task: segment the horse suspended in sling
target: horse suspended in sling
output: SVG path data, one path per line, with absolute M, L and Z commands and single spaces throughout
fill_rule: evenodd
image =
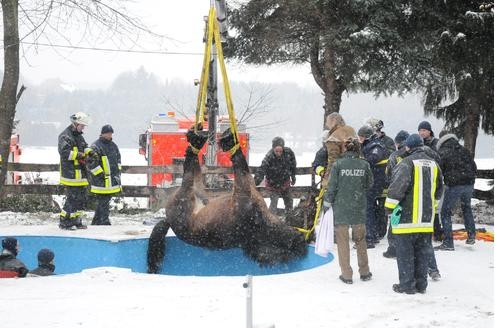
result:
M 225 249 L 237 247 L 241 247 L 246 255 L 261 265 L 273 265 L 279 263 L 284 263 L 303 256 L 307 254 L 307 245 L 303 234 L 284 223 L 281 219 L 270 212 L 262 196 L 257 190 L 252 177 L 245 157 L 229 128 L 222 134 L 219 143 L 222 151 L 230 151 L 234 174 L 234 185 L 232 193 L 224 196 L 220 196 L 208 201 L 204 196 L 202 177 L 198 156 L 198 152 L 206 142 L 207 137 L 191 128 L 186 134 L 189 145 L 186 150 L 183 168 L 184 172 L 181 186 L 169 200 L 166 206 L 166 217 L 156 224 L 150 236 L 147 255 L 148 273 L 159 273 L 163 263 L 165 251 L 165 237 L 170 227 L 179 239 L 191 245 L 213 249 Z

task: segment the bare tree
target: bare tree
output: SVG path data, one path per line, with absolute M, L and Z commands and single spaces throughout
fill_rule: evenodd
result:
M 37 47 L 41 45 L 53 45 L 61 43 L 66 46 L 74 46 L 91 43 L 112 42 L 114 46 L 120 48 L 139 47 L 137 42 L 142 36 L 162 37 L 152 32 L 137 18 L 129 14 L 127 6 L 131 2 L 127 0 L 7 0 L 1 0 L 3 19 L 4 73 L 0 94 L 0 154 L 3 159 L 0 174 L 0 186 L 4 185 L 6 179 L 7 163 L 11 136 L 16 109 L 16 104 L 22 92 L 18 92 L 20 57 L 20 44 L 24 47 Z

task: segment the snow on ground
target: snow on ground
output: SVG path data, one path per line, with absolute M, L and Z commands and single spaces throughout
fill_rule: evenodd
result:
M 337 279 L 340 272 L 337 258 L 329 264 L 310 270 L 286 274 L 253 277 L 253 309 L 255 327 L 268 327 L 270 323 L 278 327 L 454 327 L 493 327 L 494 315 L 494 243 L 479 241 L 473 246 L 467 246 L 461 241 L 456 241 L 456 252 L 436 252 L 437 261 L 443 278 L 437 282 L 429 281 L 427 294 L 405 295 L 394 293 L 390 286 L 398 281 L 396 262 L 381 256 L 386 248 L 386 241 L 382 241 L 377 247 L 368 251 L 373 278 L 369 283 L 358 280 L 355 250 L 352 250 L 352 265 L 356 272 L 353 285 L 345 285 Z M 212 277 L 148 275 L 120 268 L 103 267 L 86 270 L 80 273 L 47 277 L 16 279 L 0 279 L 0 315 L 2 328 L 19 327 L 106 327 L 132 328 L 146 326 L 193 327 L 245 327 L 246 303 L 245 277 Z M 50 216 L 42 213 L 32 214 L 9 213 L 3 212 L 0 216 L 0 235 L 69 235 L 102 239 L 122 239 L 149 236 L 151 226 L 141 224 L 145 219 L 149 220 L 153 214 L 112 217 L 113 227 L 90 227 L 85 231 L 60 231 Z M 483 226 L 492 232 L 494 226 Z
M 337 255 L 333 262 L 314 269 L 294 273 L 253 277 L 253 310 L 255 327 L 298 327 L 305 328 L 328 327 L 449 327 L 494 327 L 494 243 L 479 241 L 472 247 L 456 240 L 454 252 L 436 252 L 437 262 L 443 278 L 437 282 L 430 281 L 426 295 L 406 295 L 394 293 L 391 286 L 398 281 L 396 261 L 382 257 L 387 245 L 383 240 L 376 248 L 368 251 L 373 280 L 364 283 L 358 279 L 355 249 L 350 256 L 355 272 L 353 285 L 345 285 L 337 279 L 340 273 Z M 148 275 L 120 268 L 100 267 L 73 274 L 48 277 L 17 279 L 0 279 L 0 320 L 2 328 L 77 327 L 127 328 L 156 326 L 171 327 L 245 327 L 246 301 L 245 277 L 212 277 Z M 119 239 L 149 236 L 151 226 L 142 222 L 151 222 L 163 213 L 146 213 L 138 215 L 112 215 L 113 227 L 89 227 L 87 231 L 63 232 L 57 228 L 57 214 L 0 212 L 0 235 L 69 235 L 108 239 Z M 251 165 L 256 165 L 261 156 L 251 158 Z M 493 226 L 479 226 L 493 232 Z M 123 161 L 125 165 L 142 164 Z M 298 165 L 310 165 L 302 160 Z

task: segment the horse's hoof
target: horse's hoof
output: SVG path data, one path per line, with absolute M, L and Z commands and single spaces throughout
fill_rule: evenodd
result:
M 197 134 L 193 129 L 189 129 L 186 134 L 187 141 L 194 147 L 198 149 L 202 148 L 206 142 L 208 138 L 207 134 L 203 133 L 202 131 L 198 131 Z
M 223 132 L 219 140 L 219 142 L 220 146 L 223 151 L 228 151 L 231 149 L 236 145 L 233 134 L 232 133 L 230 128 L 229 128 Z

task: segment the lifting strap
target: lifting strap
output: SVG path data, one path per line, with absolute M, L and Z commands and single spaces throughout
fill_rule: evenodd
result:
M 219 25 L 216 18 L 215 8 L 211 5 L 208 17 L 207 28 L 207 40 L 205 44 L 205 48 L 203 64 L 196 107 L 196 117 L 195 132 L 197 132 L 197 124 L 205 122 L 205 114 L 207 90 L 213 41 L 215 44 L 223 82 L 224 91 L 230 124 L 231 131 L 234 137 L 235 145 L 239 142 L 236 120 L 233 105 L 230 86 L 225 65 L 222 46 L 221 42 Z
M 315 199 L 316 203 L 316 210 L 314 219 L 312 227 L 310 229 L 300 228 L 295 228 L 300 232 L 304 233 L 305 237 L 305 240 L 309 240 L 308 239 L 313 231 L 314 231 L 319 219 L 322 205 L 323 203 L 323 195 L 325 194 L 326 188 L 321 187 L 319 194 Z

